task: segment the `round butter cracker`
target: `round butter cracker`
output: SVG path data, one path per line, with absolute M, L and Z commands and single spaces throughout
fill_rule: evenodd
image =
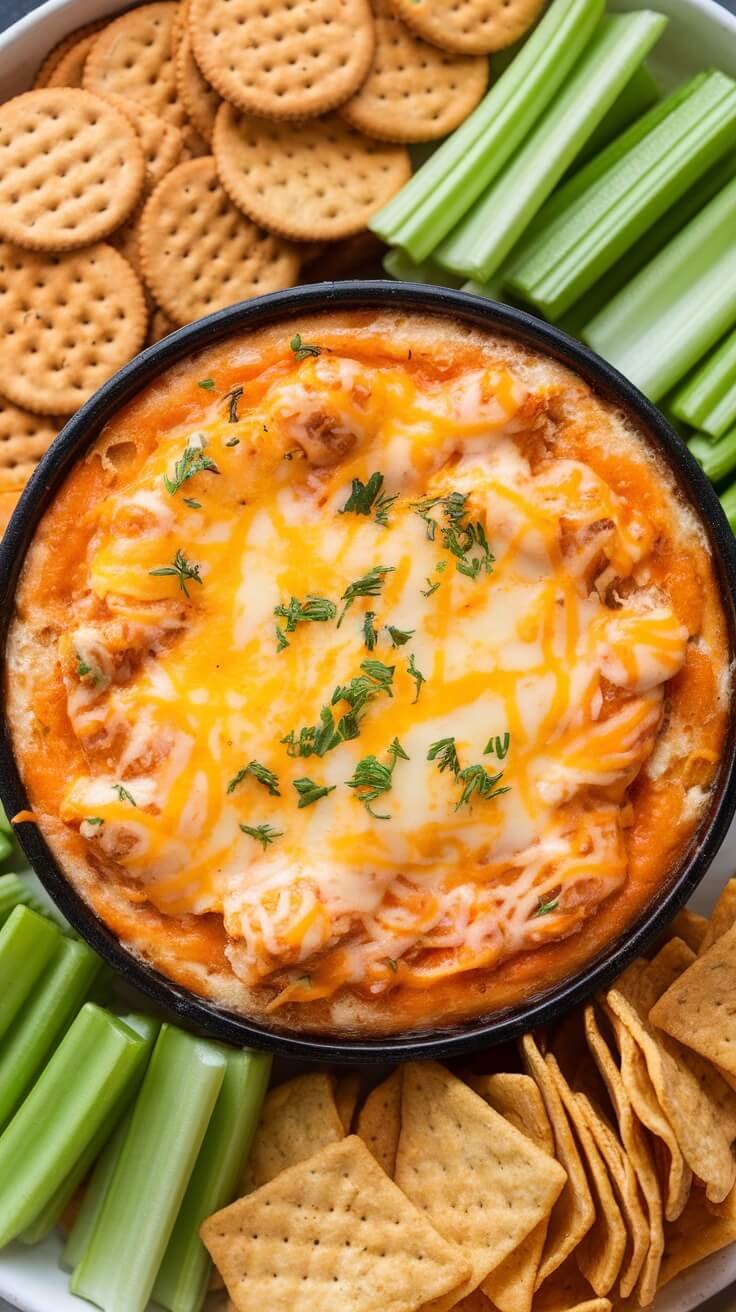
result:
M 129 11 L 109 24 L 97 39 L 85 65 L 84 87 L 100 95 L 118 95 L 137 102 L 167 121 L 181 127 L 186 119 L 185 110 L 177 98 L 174 58 L 172 52 L 172 29 L 179 7 L 171 0 L 162 0 Z
M 83 87 L 83 76 L 87 58 L 96 40 L 96 34 L 92 33 L 79 39 L 66 53 L 60 60 L 49 76 L 46 83 L 47 87 L 63 86 L 77 88 Z
M 85 37 L 98 33 L 105 25 L 107 20 L 100 20 L 79 27 L 60 40 L 51 50 L 45 58 L 37 71 L 33 84 L 33 89 L 39 89 L 48 85 L 49 79 L 63 58 Z
M 35 468 L 65 421 L 61 418 L 40 416 L 23 409 L 0 397 L 0 483 L 11 484 L 20 487 L 29 479 Z
M 176 74 L 178 95 L 188 114 L 192 124 L 206 142 L 211 144 L 216 113 L 221 102 L 221 96 L 205 79 L 195 59 L 189 32 L 185 30 L 179 43 L 176 56 Z
M 120 111 L 99 97 L 80 89 L 57 87 L 27 92 L 0 106 L 0 237 L 34 250 L 63 250 L 88 245 L 109 234 L 126 219 L 142 192 L 145 171 L 143 153 L 133 126 Z
M 143 152 L 145 167 L 144 193 L 150 192 L 179 161 L 184 147 L 184 133 L 172 123 L 164 120 L 146 108 L 139 102 L 116 96 L 107 96 L 107 100 L 122 112 L 131 122 L 139 139 Z
M 421 37 L 441 49 L 462 54 L 486 54 L 506 47 L 521 37 L 534 23 L 544 7 L 544 0 L 449 0 L 389 0 L 396 15 Z
M 164 178 L 146 204 L 140 225 L 139 248 L 146 283 L 166 315 L 179 326 L 243 299 L 291 286 L 299 274 L 299 258 L 293 246 L 259 229 L 232 204 L 219 182 L 212 155 L 181 163 Z
M 368 0 L 190 0 L 190 28 L 196 59 L 206 78 L 225 99 L 247 112 L 275 119 L 306 118 L 324 113 L 351 98 L 368 73 L 374 49 L 374 26 Z
M 5 325 L 3 350 L 0 354 L 0 394 L 17 405 L 39 414 L 73 413 L 110 376 L 139 351 L 145 336 L 147 318 L 145 302 L 139 281 L 125 259 L 109 245 L 100 242 L 83 250 L 57 255 L 28 251 L 0 240 L 0 321 Z
M 337 239 L 361 231 L 373 213 L 388 201 L 411 175 L 410 159 L 406 147 L 369 140 L 336 115 L 298 125 L 266 121 L 239 112 L 225 102 L 218 111 L 214 136 L 214 153 L 221 182 L 235 204 L 261 226 L 291 239 L 304 241 Z
M 401 142 L 424 142 L 445 136 L 461 123 L 476 106 L 485 92 L 488 79 L 488 62 L 484 56 L 458 55 L 439 50 L 418 37 L 396 17 L 386 0 L 374 0 L 376 47 L 369 74 L 357 93 L 339 111 L 342 117 L 356 129 L 379 139 Z

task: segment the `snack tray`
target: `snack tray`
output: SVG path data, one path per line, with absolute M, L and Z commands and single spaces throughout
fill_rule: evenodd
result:
M 710 0 L 609 0 L 609 8 L 620 11 L 649 7 L 668 14 L 671 22 L 649 63 L 663 87 L 670 87 L 699 70 L 713 65 L 736 77 L 736 16 Z M 115 13 L 126 7 L 117 0 L 50 0 L 0 35 L 0 100 L 28 89 L 41 60 L 56 42 L 81 25 Z M 3 1300 L 24 1312 L 90 1312 L 91 1304 L 68 1293 L 67 1275 L 58 1266 L 59 1241 L 54 1236 L 32 1249 L 16 1243 L 0 1253 L 0 1312 Z M 709 1258 L 675 1280 L 655 1299 L 654 1312 L 688 1312 L 736 1281 L 736 1243 Z M 690 904 L 697 910 L 709 912 L 725 879 L 736 870 L 736 821 L 714 864 Z

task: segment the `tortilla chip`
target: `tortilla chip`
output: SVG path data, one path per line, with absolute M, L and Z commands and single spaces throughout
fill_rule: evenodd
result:
M 660 1287 L 664 1286 L 678 1274 L 736 1240 L 736 1188 L 721 1205 L 709 1204 L 702 1189 L 694 1189 L 684 1212 L 675 1224 L 668 1228 L 664 1258 L 661 1272 Z
M 350 1133 L 360 1090 L 360 1076 L 356 1073 L 350 1073 L 338 1079 L 335 1089 L 335 1104 L 346 1135 Z
M 554 1084 L 576 1135 L 592 1189 L 596 1216 L 594 1223 L 575 1251 L 578 1267 L 598 1296 L 604 1296 L 611 1290 L 621 1270 L 627 1243 L 626 1227 L 615 1197 L 605 1164 L 580 1109 L 578 1101 L 561 1072 L 554 1056 L 548 1053 L 545 1060 Z
M 401 1122 L 402 1067 L 398 1067 L 391 1075 L 369 1093 L 357 1117 L 356 1132 L 365 1142 L 367 1146 L 387 1174 L 394 1177 Z
M 575 1090 L 575 1097 L 582 1116 L 604 1162 L 617 1199 L 628 1237 L 624 1258 L 621 1269 L 619 1289 L 622 1297 L 627 1298 L 633 1291 L 639 1278 L 649 1245 L 649 1228 L 634 1169 L 615 1131 L 598 1103 L 584 1092 Z
M 532 1077 L 523 1074 L 499 1074 L 477 1077 L 473 1082 L 474 1089 L 496 1112 L 550 1156 L 554 1155 L 554 1137 L 540 1092 Z M 545 1217 L 504 1261 L 488 1275 L 482 1286 L 484 1292 L 500 1312 L 530 1312 L 538 1272 L 548 1227 L 548 1217 Z
M 427 1219 L 387 1177 L 359 1137 L 349 1136 L 285 1171 L 259 1189 L 209 1217 L 199 1232 L 224 1280 L 237 1312 L 290 1312 L 296 1307 L 306 1312 L 386 1312 L 388 1289 L 392 1312 L 411 1312 L 451 1289 L 467 1276 L 468 1266 L 456 1247 L 439 1236 Z
M 327 1074 L 313 1073 L 297 1077 L 270 1090 L 265 1099 L 252 1150 L 241 1180 L 241 1192 L 249 1193 L 272 1180 L 279 1172 L 304 1160 L 320 1149 L 343 1138 L 345 1132 L 335 1102 L 333 1081 Z
M 427 1215 L 440 1234 L 459 1246 L 472 1271 L 465 1285 L 437 1303 L 434 1312 L 449 1308 L 476 1288 L 515 1249 L 543 1218 L 548 1217 L 565 1183 L 565 1173 L 557 1163 L 487 1105 L 485 1101 L 440 1065 L 427 1062 L 406 1064 L 403 1075 L 401 1128 L 396 1163 L 395 1182 Z
M 565 1110 L 547 1066 L 532 1036 L 526 1034 L 521 1041 L 521 1053 L 527 1072 L 535 1081 L 543 1098 L 555 1141 L 555 1155 L 567 1174 L 567 1181 L 549 1219 L 547 1236 L 536 1283 L 537 1290 L 545 1280 L 562 1265 L 593 1225 L 595 1218 L 593 1200 L 582 1163 Z
M 697 950 L 699 955 L 703 955 L 720 938 L 736 924 L 736 877 L 732 877 L 724 886 L 713 908 L 707 930 Z
M 664 1248 L 663 1211 L 662 1194 L 654 1160 L 646 1134 L 637 1116 L 610 1048 L 600 1028 L 594 1007 L 589 1004 L 584 1013 L 586 1041 L 607 1090 L 617 1121 L 622 1145 L 627 1158 L 633 1167 L 644 1202 L 648 1225 L 648 1245 L 639 1279 L 638 1298 L 642 1307 L 653 1302 L 657 1287 L 662 1256 Z
M 706 917 L 692 911 L 687 907 L 676 914 L 668 929 L 668 937 L 677 937 L 684 941 L 693 952 L 698 953 L 709 929 L 709 922 Z M 733 915 L 736 920 L 736 908 Z
M 662 1031 L 715 1065 L 734 1079 L 736 1075 L 736 924 L 724 933 L 705 951 L 686 970 L 653 1005 L 650 1020 Z
M 672 1127 L 684 1157 L 695 1176 L 705 1184 L 709 1201 L 723 1202 L 736 1182 L 736 1160 L 730 1148 L 736 1133 L 736 1096 L 714 1069 L 667 1035 L 656 1030 L 648 1019 L 651 1009 L 673 980 L 682 976 L 682 964 L 696 959 L 681 940 L 671 940 L 651 963 L 643 963 L 636 973 L 626 972 L 607 996 L 610 1007 L 629 1031 L 643 1054 L 660 1106 Z

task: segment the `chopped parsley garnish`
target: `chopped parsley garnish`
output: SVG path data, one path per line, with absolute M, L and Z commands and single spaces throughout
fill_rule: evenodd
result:
M 559 896 L 553 898 L 547 901 L 540 895 L 539 904 L 532 918 L 537 918 L 549 914 L 558 909 L 559 901 Z
M 113 789 L 117 794 L 120 801 L 125 801 L 134 807 L 137 807 L 137 804 L 131 793 L 121 784 L 113 785 Z
M 378 640 L 378 630 L 374 627 L 373 622 L 375 616 L 375 612 L 367 611 L 364 617 L 362 629 L 365 644 L 366 648 L 370 651 L 374 650 Z
M 346 782 L 346 786 L 354 789 L 358 798 L 364 805 L 368 813 L 375 819 L 384 820 L 390 819 L 390 815 L 373 811 L 371 803 L 391 789 L 393 772 L 398 759 L 410 760 L 397 738 L 394 738 L 388 750 L 391 761 L 389 765 L 382 764 L 374 755 L 369 755 L 357 763 L 352 778 Z
M 480 799 L 488 800 L 511 791 L 508 786 L 496 787 L 503 776 L 503 771 L 490 775 L 482 764 L 476 764 L 461 770 L 457 777 L 462 786 L 461 796 L 456 805 L 456 811 L 462 804 L 469 804 L 476 793 Z
M 422 589 L 421 591 L 422 595 L 428 598 L 440 588 L 440 581 L 431 582 L 433 581 L 428 577 L 426 579 L 428 586 L 426 590 Z
M 223 399 L 228 401 L 228 422 L 232 424 L 239 421 L 238 407 L 244 391 L 243 386 L 237 386 L 227 393 Z
M 318 357 L 321 353 L 321 348 L 317 346 L 303 341 L 300 334 L 296 333 L 292 338 L 290 342 L 290 348 L 294 354 L 297 361 L 300 362 L 311 356 Z
M 407 671 L 411 678 L 415 681 L 416 690 L 412 705 L 418 701 L 421 691 L 422 685 L 427 681 L 425 676 L 416 668 L 414 652 L 412 653 L 407 664 Z
M 431 744 L 427 755 L 427 760 L 435 762 L 439 771 L 451 770 L 455 777 L 459 777 L 460 767 L 454 736 L 435 741 Z
M 211 378 L 206 378 L 206 379 L 198 381 L 198 387 L 207 390 L 213 390 L 215 387 L 215 381 Z
M 299 795 L 298 808 L 301 809 L 314 803 L 335 790 L 336 785 L 328 786 L 320 786 L 308 777 L 302 777 L 293 781 L 293 785 Z
M 183 501 L 185 505 L 192 509 L 197 510 L 202 508 L 201 503 L 191 498 L 184 498 Z
M 394 626 L 389 625 L 385 627 L 391 638 L 392 645 L 396 648 L 405 645 L 415 633 L 415 630 L 408 631 L 404 631 Z
M 85 823 L 92 826 L 98 826 L 104 824 L 103 818 L 98 816 L 92 816 L 88 817 L 85 817 Z
M 365 484 L 358 478 L 353 478 L 350 496 L 339 513 L 353 512 L 358 515 L 369 516 L 373 514 L 377 523 L 384 527 L 388 526 L 388 512 L 397 498 L 398 494 L 389 496 L 381 493 L 385 477 L 379 472 L 374 472 Z
M 385 959 L 388 967 L 391 972 L 396 973 L 398 969 L 398 964 L 395 958 L 388 957 Z
M 240 438 L 234 437 L 225 442 L 225 447 L 230 448 L 234 447 L 240 444 Z
M 95 685 L 104 682 L 104 677 L 100 669 L 90 664 L 82 657 L 77 652 L 77 660 L 76 671 L 77 675 L 81 680 L 90 677 Z
M 175 464 L 173 480 L 164 473 L 163 478 L 166 489 L 172 497 L 189 479 L 200 473 L 209 472 L 218 476 L 220 471 L 216 464 L 205 454 L 203 445 L 193 446 L 187 445 L 183 454 Z
M 443 545 L 456 559 L 456 570 L 473 580 L 482 570 L 489 574 L 495 559 L 491 552 L 483 525 L 478 521 L 472 522 L 467 519 L 467 495 L 457 492 L 453 492 L 443 497 L 427 498 L 411 504 L 411 509 L 423 520 L 429 540 L 434 541 L 439 526 Z M 444 523 L 440 524 L 430 513 L 438 507 L 441 511 Z M 437 584 L 425 595 L 430 595 L 436 588 Z
M 507 756 L 510 745 L 510 732 L 505 732 L 503 736 L 490 737 L 484 749 L 484 755 L 494 754 L 499 760 L 503 760 Z
M 241 831 L 253 838 L 261 844 L 264 850 L 279 837 L 283 836 L 283 831 L 277 831 L 267 824 L 263 824 L 256 826 L 251 826 L 241 823 L 239 827 Z
M 77 672 L 78 676 L 81 678 L 85 677 L 93 672 L 92 667 L 78 657 Z
M 238 786 L 248 775 L 252 775 L 257 781 L 266 787 L 272 796 L 280 796 L 278 778 L 275 773 L 257 761 L 252 760 L 235 775 L 230 781 L 227 788 L 227 793 L 232 794 Z
M 389 572 L 395 572 L 395 567 L 375 566 L 360 578 L 350 583 L 342 595 L 341 599 L 345 604 L 337 624 L 338 629 L 347 611 L 354 601 L 359 598 L 379 595 L 383 589 L 385 577 Z
M 303 602 L 292 596 L 288 604 L 277 606 L 274 610 L 275 615 L 286 620 L 285 632 L 289 633 L 294 632 L 298 624 L 304 622 L 326 622 L 335 618 L 337 611 L 335 604 L 331 600 L 309 593 Z M 276 626 L 278 647 L 279 652 L 289 645 L 283 630 Z
M 322 707 L 319 724 L 303 727 L 297 732 L 293 730 L 281 741 L 287 748 L 287 754 L 291 757 L 323 756 L 343 742 L 353 740 L 359 735 L 361 722 L 368 704 L 376 697 L 383 693 L 392 696 L 391 686 L 395 667 L 386 665 L 376 660 L 365 660 L 361 665 L 362 675 L 353 678 L 348 685 L 338 685 L 333 692 L 330 705 Z M 336 721 L 332 708 L 342 701 L 347 702 L 349 709 Z
M 181 549 L 177 549 L 173 564 L 169 566 L 164 566 L 148 571 L 151 576 L 171 576 L 177 578 L 181 590 L 188 599 L 189 597 L 187 582 L 192 581 L 202 585 L 203 581 L 200 575 L 200 565 L 188 560 L 185 554 Z

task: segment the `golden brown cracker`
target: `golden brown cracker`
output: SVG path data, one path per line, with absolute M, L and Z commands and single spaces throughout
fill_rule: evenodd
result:
M 716 938 L 671 985 L 652 1006 L 649 1019 L 661 1032 L 697 1053 L 732 1077 L 736 1074 L 736 924 Z
M 685 907 L 676 915 L 668 928 L 667 937 L 680 937 L 695 953 L 699 951 L 708 931 L 709 923 L 707 919 Z M 736 908 L 733 916 L 736 918 Z
M 173 322 L 180 325 L 246 298 L 292 285 L 298 276 L 299 260 L 294 247 L 257 227 L 234 206 L 220 186 L 212 156 L 181 163 L 163 179 L 146 204 L 140 226 L 140 253 L 145 279 L 157 302 Z
M 578 1246 L 596 1220 L 593 1199 L 582 1162 L 567 1115 L 549 1069 L 532 1036 L 525 1035 L 521 1043 L 521 1054 L 526 1071 L 536 1082 L 542 1096 L 555 1140 L 555 1155 L 567 1174 L 566 1184 L 551 1214 L 545 1246 L 537 1278 L 537 1288 L 561 1267 Z
M 178 6 L 171 0 L 161 0 L 128 11 L 110 23 L 98 37 L 85 65 L 84 87 L 102 96 L 117 95 L 138 102 L 160 117 L 181 127 L 187 115 L 177 96 L 175 68 L 172 52 L 172 29 Z
M 195 59 L 189 32 L 185 30 L 182 34 L 176 53 L 176 75 L 178 95 L 188 114 L 191 121 L 204 140 L 211 145 L 216 114 L 221 102 L 220 94 L 207 82 Z
M 232 106 L 224 103 L 218 111 L 212 143 L 220 179 L 233 202 L 261 226 L 295 240 L 331 240 L 358 232 L 365 227 L 372 214 L 394 194 L 408 178 L 411 170 L 408 153 L 403 146 L 372 142 L 335 115 L 301 125 L 297 134 L 290 124 L 268 122 L 240 113 Z
M 716 902 L 708 922 L 706 930 L 696 951 L 701 954 L 708 950 L 718 938 L 722 937 L 736 922 L 736 878 L 730 878 L 723 888 Z
M 86 61 L 96 37 L 95 32 L 81 38 L 75 42 L 59 61 L 49 76 L 45 85 L 49 87 L 62 86 L 82 89 L 84 69 Z
M 33 84 L 33 89 L 39 89 L 48 85 L 49 78 L 69 51 L 75 47 L 79 41 L 100 31 L 105 25 L 108 20 L 103 19 L 79 27 L 60 40 L 51 50 L 44 59 L 37 72 Z
M 182 161 L 211 155 L 211 147 L 191 123 L 187 122 L 182 129 L 183 140 Z
M 359 1096 L 360 1088 L 360 1076 L 354 1071 L 339 1078 L 336 1083 L 334 1096 L 338 1114 L 346 1134 L 350 1133 Z
M 334 1082 L 325 1073 L 311 1073 L 297 1077 L 271 1089 L 265 1097 L 258 1128 L 241 1183 L 243 1191 L 250 1192 L 267 1183 L 281 1171 L 302 1161 L 324 1146 L 344 1138 L 344 1130 L 335 1101 Z
M 176 331 L 176 327 L 157 306 L 150 315 L 148 332 L 146 340 L 146 345 L 150 346 L 161 340 L 165 337 Z
M 390 0 L 398 17 L 422 38 L 444 50 L 465 54 L 485 54 L 505 48 L 519 39 L 533 25 L 543 8 L 545 0 L 454 0 L 450 6 L 440 0 Z
M 440 1065 L 429 1062 L 406 1064 L 403 1072 L 401 1126 L 395 1172 L 396 1183 L 426 1214 L 439 1233 L 460 1247 L 472 1269 L 466 1285 L 453 1291 L 452 1301 L 441 1301 L 435 1312 L 450 1306 L 479 1286 L 485 1279 L 551 1211 L 566 1181 L 565 1173 L 557 1162 L 496 1113 L 485 1101 Z
M 54 87 L 25 93 L 0 106 L 0 235 L 10 242 L 35 250 L 65 250 L 91 244 L 113 231 L 130 213 L 140 195 L 144 179 L 143 153 L 130 122 L 115 108 L 97 96 L 76 88 Z
M 534 1296 L 533 1312 L 572 1312 L 590 1301 L 611 1304 L 607 1299 L 594 1299 L 589 1285 L 579 1271 L 573 1256 L 569 1256 L 563 1265 L 550 1275 Z
M 55 255 L 26 251 L 0 241 L 0 318 L 7 327 L 0 362 L 0 393 L 22 407 L 41 414 L 73 413 L 109 376 L 136 354 L 144 341 L 147 317 L 144 296 L 137 278 L 121 254 L 102 242 L 82 250 Z
M 183 151 L 184 133 L 172 123 L 166 121 L 146 108 L 139 102 L 112 95 L 105 98 L 122 112 L 131 122 L 136 132 L 143 152 L 145 167 L 144 195 L 148 194 L 179 161 Z
M 227 100 L 245 112 L 275 119 L 300 119 L 320 115 L 346 101 L 357 90 L 368 73 L 374 49 L 374 25 L 368 0 L 243 0 L 191 0 L 189 23 L 196 59 L 207 80 Z
M 358 91 L 340 109 L 340 115 L 355 128 L 371 137 L 397 142 L 422 142 L 444 137 L 462 122 L 482 98 L 488 82 L 488 60 L 481 56 L 454 55 L 439 50 L 418 37 L 396 17 L 387 0 L 373 0 L 376 45 L 369 73 Z
M 455 1287 L 467 1275 L 467 1265 L 455 1246 L 441 1238 L 424 1214 L 387 1177 L 359 1137 L 350 1135 L 280 1174 L 267 1185 L 210 1217 L 201 1227 L 201 1236 L 222 1276 L 237 1312 L 350 1312 L 409 1312 Z
M 677 1275 L 717 1251 L 736 1241 L 736 1188 L 718 1207 L 708 1203 L 702 1190 L 694 1189 L 680 1218 L 667 1229 L 665 1251 L 661 1271 L 660 1288 L 666 1285 Z
M 397 1067 L 390 1076 L 369 1093 L 357 1116 L 356 1132 L 364 1141 L 386 1173 L 393 1179 L 401 1124 L 401 1099 L 402 1067 Z
M 0 478 L 6 488 L 23 487 L 65 421 L 59 418 L 47 418 L 22 409 L 0 397 Z

